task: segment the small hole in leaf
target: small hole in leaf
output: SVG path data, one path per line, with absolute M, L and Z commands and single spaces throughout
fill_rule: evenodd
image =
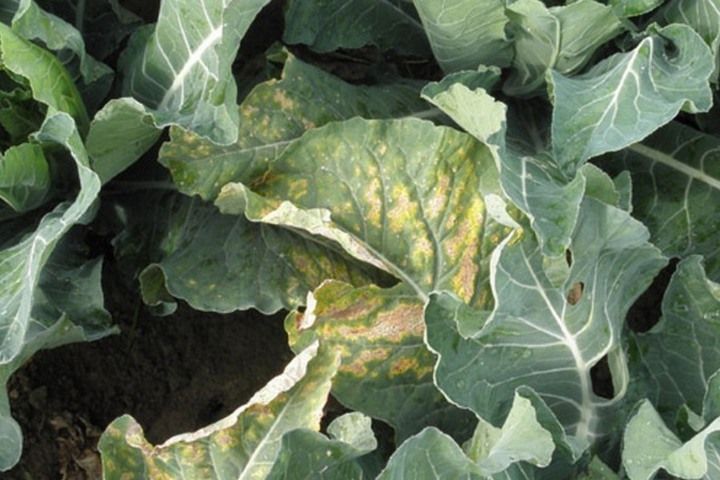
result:
M 593 390 L 595 394 L 601 397 L 611 399 L 614 397 L 614 390 L 612 382 L 612 378 L 608 362 L 607 355 L 606 355 L 596 364 L 592 367 L 590 372 Z
M 567 302 L 571 305 L 576 305 L 580 300 L 582 296 L 584 288 L 584 284 L 581 282 L 577 282 L 571 287 L 567 294 Z
M 573 262 L 572 251 L 571 253 L 570 249 L 566 249 L 565 256 L 566 262 L 569 268 L 570 267 L 571 267 Z
M 298 306 L 296 309 L 297 312 L 301 314 L 304 314 L 306 310 L 306 306 L 302 305 L 304 306 Z
M 630 309 L 627 316 L 627 325 L 632 331 L 641 333 L 650 330 L 659 320 L 662 314 L 661 306 L 664 293 L 677 266 L 678 259 L 671 259 L 670 263 L 657 275 L 649 287 L 635 302 Z

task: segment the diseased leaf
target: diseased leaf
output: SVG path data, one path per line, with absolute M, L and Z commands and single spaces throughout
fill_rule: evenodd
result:
M 308 293 L 329 277 L 359 285 L 382 281 L 376 272 L 343 254 L 287 230 L 273 226 L 253 223 L 241 216 L 221 214 L 214 206 L 192 199 L 177 197 L 172 200 L 175 204 L 167 219 L 168 228 L 161 241 L 162 255 L 142 273 L 144 296 L 148 299 L 158 297 L 148 292 L 148 287 L 164 287 L 172 296 L 185 300 L 196 309 L 223 313 L 254 308 L 264 313 L 273 313 L 283 308 L 290 309 L 304 304 Z M 149 284 L 147 275 L 155 275 L 155 282 Z
M 300 428 L 318 431 L 322 412 L 338 362 L 335 354 L 319 349 L 316 343 L 302 352 L 288 365 L 283 373 L 272 380 L 245 404 L 226 417 L 196 432 L 176 436 L 156 447 L 145 440 L 142 429 L 133 418 L 127 415 L 120 417 L 109 425 L 100 440 L 99 447 L 102 457 L 104 478 L 108 480 L 121 479 L 125 480 L 154 478 L 226 480 L 265 479 L 270 473 L 282 447 L 283 435 Z
M 562 172 L 571 179 L 583 161 L 603 153 L 619 150 L 640 140 L 671 120 L 682 110 L 690 112 L 707 111 L 713 103 L 708 81 L 714 67 L 712 56 L 700 36 L 687 26 L 677 24 L 662 28 L 656 28 L 630 52 L 614 55 L 596 65 L 585 74 L 571 79 L 555 71 L 548 76 L 554 107 L 552 122 L 552 142 L 555 161 Z
M 285 11 L 285 28 L 282 41 L 289 44 L 304 44 L 319 52 L 329 52 L 340 48 L 355 49 L 368 45 L 373 45 L 383 50 L 394 49 L 400 53 L 418 56 L 430 55 L 430 49 L 425 32 L 411 4 L 403 0 L 290 0 Z
M 623 465 L 630 480 L 651 480 L 661 468 L 676 478 L 685 479 L 710 479 L 714 478 L 710 472 L 719 473 L 715 464 L 720 445 L 717 433 L 720 428 L 720 418 L 714 420 L 702 431 L 684 443 L 668 429 L 650 402 L 645 399 L 638 407 L 626 427 L 623 442 Z
M 426 298 L 429 292 L 441 289 L 453 291 L 465 301 L 480 308 L 491 303 L 488 281 L 489 254 L 512 229 L 496 221 L 486 203 L 486 197 L 502 202 L 492 153 L 488 147 L 457 131 L 414 119 L 388 121 L 353 119 L 310 131 L 272 163 L 266 175 L 252 185 L 253 191 L 241 184 L 227 184 L 216 201 L 222 212 L 244 214 L 251 220 L 300 230 L 326 239 L 330 244 L 337 245 L 356 258 L 389 272 L 402 281 L 421 298 Z
M 720 228 L 720 213 L 716 207 L 720 201 L 720 141 L 714 136 L 704 134 L 689 127 L 674 122 L 639 143 L 602 159 L 599 164 L 615 174 L 627 169 L 631 174 L 633 190 L 633 215 L 645 223 L 652 235 L 652 240 L 668 256 L 686 257 L 695 254 L 704 254 L 709 278 L 720 281 L 720 245 L 717 240 L 717 233 Z
M 237 92 L 236 84 L 231 74 L 231 67 L 240 42 L 255 16 L 269 0 L 224 1 L 218 0 L 166 0 L 161 3 L 158 21 L 152 33 L 145 31 L 136 40 L 134 48 L 140 48 L 129 59 L 129 71 L 124 83 L 124 92 L 144 104 L 152 111 L 156 125 L 160 128 L 171 125 L 179 125 L 219 144 L 228 145 L 237 140 L 239 116 L 235 105 Z
M 287 317 L 285 323 L 291 347 L 297 352 L 318 339 L 323 346 L 340 352 L 342 362 L 333 386 L 333 395 L 346 406 L 383 420 L 395 428 L 396 436 L 400 441 L 416 433 L 425 426 L 432 425 L 464 439 L 471 434 L 472 414 L 449 404 L 433 383 L 434 358 L 424 345 L 423 302 L 403 285 L 390 289 L 383 289 L 373 286 L 357 288 L 338 282 L 331 281 L 323 284 L 311 295 L 304 313 L 294 312 Z
M 620 338 L 625 315 L 635 299 L 642 293 L 665 262 L 658 250 L 649 244 L 647 230 L 625 212 L 592 199 L 585 199 L 570 247 L 572 262 L 568 276 L 558 287 L 545 275 L 543 260 L 537 241 L 527 232 L 520 238 L 505 242 L 493 253 L 491 281 L 496 306 L 488 319 L 447 294 L 433 296 L 425 314 L 428 346 L 438 355 L 435 376 L 437 384 L 454 403 L 469 408 L 492 423 L 500 422 L 509 408 L 509 400 L 516 387 L 526 385 L 535 390 L 555 414 L 574 444 L 582 446 L 607 432 L 608 423 L 603 420 L 611 406 L 622 397 L 628 380 L 622 374 L 613 379 L 616 400 L 599 398 L 593 391 L 589 370 L 607 354 L 615 361 L 621 361 Z
M 250 182 L 265 171 L 270 161 L 277 157 L 293 142 L 309 130 L 335 120 L 342 120 L 357 116 L 373 118 L 404 116 L 427 109 L 427 105 L 418 96 L 419 88 L 411 83 L 400 83 L 371 87 L 351 85 L 319 69 L 288 55 L 281 80 L 270 80 L 255 87 L 238 109 L 243 122 L 237 142 L 223 148 L 196 135 L 176 128 L 171 130 L 171 142 L 164 144 L 160 154 L 160 162 L 171 170 L 175 182 L 183 193 L 200 195 L 203 199 L 214 200 L 222 187 L 229 182 Z
M 663 317 L 653 329 L 637 336 L 638 360 L 647 367 L 651 378 L 650 390 L 645 393 L 663 415 L 673 416 L 679 407 L 686 404 L 690 409 L 699 412 L 703 410 L 703 404 L 710 378 L 720 367 L 720 351 L 716 341 L 720 333 L 720 285 L 708 280 L 703 269 L 701 256 L 692 256 L 679 263 L 662 300 Z
M 442 68 L 448 73 L 466 69 L 475 69 L 480 65 L 508 66 L 512 59 L 512 46 L 506 35 L 505 30 L 508 19 L 505 13 L 505 2 L 500 0 L 459 0 L 452 2 L 439 2 L 435 0 L 413 0 L 426 31 L 435 57 Z

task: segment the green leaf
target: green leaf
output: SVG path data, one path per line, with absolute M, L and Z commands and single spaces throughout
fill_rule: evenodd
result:
M 555 71 L 548 76 L 554 107 L 552 122 L 552 144 L 556 162 L 563 173 L 569 178 L 574 177 L 576 170 L 585 160 L 604 153 L 619 150 L 641 140 L 674 118 L 680 110 L 695 112 L 708 110 L 713 102 L 708 82 L 713 69 L 713 60 L 709 50 L 699 35 L 686 25 L 672 25 L 667 27 L 651 29 L 652 34 L 643 39 L 632 52 L 616 54 L 601 62 L 581 76 L 569 78 Z
M 83 101 L 67 71 L 57 59 L 49 52 L 18 36 L 7 26 L 0 24 L 0 52 L 2 59 L 2 67 L 26 79 L 31 89 L 34 98 L 49 107 L 49 115 L 58 112 L 65 112 L 71 115 L 75 120 L 81 133 L 87 130 L 88 118 Z
M 76 328 L 71 321 L 88 321 L 82 309 L 96 311 L 102 303 L 102 295 L 99 289 L 99 264 L 80 267 L 76 272 L 65 267 L 57 269 L 57 274 L 48 262 L 57 244 L 73 225 L 82 220 L 100 191 L 100 180 L 89 167 L 87 156 L 72 118 L 65 113 L 54 113 L 49 115 L 36 136 L 37 140 L 48 145 L 56 145 L 68 149 L 76 165 L 81 189 L 75 201 L 62 203 L 43 217 L 35 231 L 11 243 L 3 242 L 3 248 L 0 252 L 0 341 L 0 365 L 5 379 L 37 350 L 57 344 L 88 339 L 83 327 Z M 10 469 L 19 459 L 22 444 L 19 428 L 8 415 L 7 398 L 0 402 L 0 470 Z M 54 286 L 55 291 L 47 291 L 48 275 L 60 278 L 62 287 Z M 105 313 L 97 323 L 103 324 L 107 322 Z M 78 294 L 94 297 L 78 299 Z M 60 264 L 67 260 L 60 257 Z
M 377 273 L 342 253 L 330 249 L 285 229 L 250 222 L 241 216 L 221 214 L 215 207 L 200 201 L 175 196 L 170 212 L 161 209 L 160 214 L 168 216 L 161 221 L 168 224 L 167 231 L 160 240 L 162 255 L 141 274 L 145 299 L 160 298 L 151 294 L 150 287 L 158 288 L 186 301 L 195 309 L 227 313 L 233 311 L 254 308 L 264 313 L 273 313 L 283 308 L 290 309 L 305 304 L 307 294 L 329 277 L 359 285 L 381 280 Z M 146 228 L 158 228 L 151 217 L 137 227 L 139 231 L 134 238 Z M 149 282 L 151 274 L 155 281 Z
M 705 255 L 708 274 L 711 279 L 720 280 L 720 252 L 718 248 L 717 233 L 720 226 L 720 214 L 714 206 L 720 201 L 720 164 L 717 160 L 717 153 L 720 143 L 715 136 L 707 135 L 678 123 L 674 122 L 641 142 L 605 158 L 599 163 L 614 174 L 626 170 L 631 173 L 633 192 L 633 214 L 649 228 L 654 243 L 663 250 L 664 255 L 684 257 L 695 254 Z
M 308 130 L 335 120 L 342 120 L 357 116 L 382 118 L 408 115 L 427 109 L 427 105 L 418 96 L 418 87 L 411 83 L 399 83 L 377 86 L 361 86 L 351 85 L 317 68 L 289 55 L 284 67 L 282 79 L 268 81 L 256 86 L 240 106 L 239 111 L 244 124 L 236 143 L 223 148 L 182 129 L 171 129 L 171 142 L 164 144 L 160 154 L 160 162 L 171 170 L 175 182 L 183 193 L 200 195 L 203 199 L 214 200 L 222 187 L 230 181 L 250 182 L 264 172 L 270 162 Z
M 555 447 L 552 434 L 544 428 L 537 418 L 535 409 L 532 402 L 517 391 L 514 397 L 512 406 L 504 423 L 501 428 L 497 428 L 485 420 L 480 419 L 472 438 L 465 447 L 468 456 L 476 462 L 485 474 L 496 474 L 504 471 L 517 462 L 527 462 L 540 467 L 545 467 L 550 464 Z
M 489 318 L 465 305 L 456 298 L 446 294 L 433 296 L 426 310 L 427 343 L 438 356 L 435 374 L 436 383 L 454 403 L 471 409 L 480 416 L 494 424 L 504 417 L 515 389 L 523 384 L 531 387 L 545 400 L 576 445 L 584 445 L 606 432 L 608 425 L 604 420 L 613 405 L 623 397 L 627 382 L 626 376 L 618 375 L 614 380 L 616 399 L 609 400 L 598 397 L 593 391 L 590 371 L 606 354 L 621 362 L 620 336 L 626 313 L 636 298 L 642 293 L 665 262 L 658 250 L 649 244 L 647 230 L 623 211 L 588 198 L 583 202 L 571 245 L 572 259 L 568 276 L 560 285 L 554 285 L 544 272 L 544 260 L 537 241 L 527 232 L 520 238 L 504 242 L 493 254 L 491 282 L 496 306 Z
M 452 438 L 433 427 L 428 427 L 418 434 L 405 441 L 392 455 L 386 467 L 381 473 L 377 480 L 449 480 L 453 479 L 480 480 L 486 478 L 481 472 L 480 468 L 466 456 Z
M 86 145 L 93 169 L 97 172 L 104 184 L 126 169 L 141 157 L 160 137 L 161 131 L 154 126 L 152 116 L 143 105 L 131 98 L 111 99 L 95 116 L 90 124 L 89 132 L 86 141 Z
M 459 0 L 452 2 L 439 2 L 435 0 L 413 0 L 426 31 L 435 57 L 442 68 L 448 73 L 466 69 L 474 69 L 481 65 L 493 65 L 504 67 L 509 65 L 513 57 L 512 46 L 505 33 L 505 28 L 508 21 L 505 11 L 505 2 L 500 0 Z
M 644 14 L 653 10 L 663 3 L 664 0 L 611 0 L 607 3 L 611 5 L 618 16 L 628 18 Z
M 357 288 L 335 281 L 327 281 L 309 296 L 307 309 L 303 313 L 293 312 L 286 319 L 285 324 L 291 347 L 297 352 L 318 339 L 323 346 L 340 352 L 342 362 L 333 385 L 333 395 L 346 406 L 383 420 L 395 428 L 397 439 L 402 440 L 431 424 L 460 438 L 468 438 L 472 415 L 449 404 L 433 383 L 434 358 L 424 345 L 423 303 L 403 285 L 390 289 L 383 289 L 373 286 Z
M 651 480 L 661 468 L 676 478 L 685 479 L 713 479 L 718 472 L 715 461 L 720 445 L 716 434 L 720 428 L 720 418 L 714 420 L 702 431 L 685 443 L 681 442 L 665 425 L 660 416 L 649 401 L 646 400 L 640 403 L 627 425 L 623 440 L 623 465 L 629 480 Z
M 143 32 L 133 47 L 139 49 L 129 59 L 129 71 L 124 84 L 124 91 L 148 107 L 153 112 L 155 124 L 160 128 L 171 125 L 179 125 L 219 144 L 228 145 L 237 140 L 239 116 L 236 107 L 237 88 L 232 75 L 231 67 L 240 42 L 254 18 L 269 0 L 224 1 L 218 0 L 166 0 L 161 3 L 158 21 L 153 32 Z
M 662 20 L 664 24 L 681 23 L 686 24 L 693 28 L 703 39 L 710 48 L 714 57 L 715 68 L 711 77 L 712 81 L 717 84 L 719 71 L 720 39 L 720 2 L 716 0 L 673 0 L 665 4 L 655 17 Z
M 515 53 L 513 61 L 513 72 L 503 87 L 506 94 L 517 96 L 536 95 L 545 82 L 546 73 L 552 68 L 563 74 L 568 75 L 577 71 L 585 65 L 598 48 L 622 32 L 622 24 L 609 7 L 591 0 L 581 0 L 565 6 L 547 8 L 544 3 L 537 0 L 519 0 L 509 6 L 506 13 L 511 22 L 510 29 L 513 34 Z
M 337 368 L 337 357 L 314 344 L 302 352 L 288 365 L 283 373 L 272 380 L 247 403 L 228 416 L 196 432 L 175 436 L 159 446 L 153 446 L 145 439 L 141 428 L 132 417 L 126 415 L 117 419 L 108 426 L 99 443 L 105 479 L 142 480 L 149 478 L 228 480 L 265 479 L 271 471 L 283 446 L 283 435 L 300 428 L 317 431 L 333 377 Z
M 654 404 L 662 414 L 674 415 L 679 407 L 686 404 L 694 411 L 701 412 L 710 378 L 720 367 L 720 351 L 715 341 L 720 333 L 720 285 L 708 280 L 703 269 L 701 256 L 692 256 L 679 263 L 662 300 L 663 317 L 657 325 L 647 333 L 638 335 L 636 339 L 639 354 L 637 359 L 648 368 L 652 381 L 645 395 L 656 398 Z
M 106 65 L 96 60 L 86 53 L 86 43 L 80 31 L 62 19 L 42 9 L 32 0 L 10 0 L 14 10 L 14 14 L 10 24 L 14 32 L 25 39 L 39 42 L 53 52 L 71 74 L 91 111 L 98 107 L 109 91 L 113 78 L 113 71 Z
M 340 48 L 355 49 L 373 44 L 382 50 L 394 49 L 400 53 L 424 57 L 430 53 L 428 41 L 423 28 L 411 4 L 403 0 L 323 0 L 319 1 L 291 0 L 285 8 L 285 29 L 283 35 L 283 41 L 288 44 L 304 44 L 318 52 L 329 52 Z
M 356 412 L 352 412 L 337 418 L 328 426 L 328 431 L 332 438 L 306 429 L 291 431 L 283 436 L 281 449 L 267 480 L 296 479 L 300 478 L 326 480 L 361 480 L 366 478 L 360 465 L 355 459 L 372 451 L 378 446 L 371 425 L 370 418 Z
M 491 301 L 488 282 L 489 254 L 512 228 L 498 222 L 493 215 L 499 211 L 504 214 L 493 156 L 488 147 L 457 131 L 415 119 L 393 120 L 374 120 L 352 119 L 309 131 L 301 140 L 288 147 L 260 180 L 252 184 L 253 191 L 241 184 L 227 184 L 216 201 L 222 212 L 244 214 L 251 220 L 296 229 L 323 238 L 331 245 L 338 245 L 354 257 L 393 274 L 424 300 L 431 291 L 442 289 L 453 291 L 466 302 L 484 307 Z
M 40 206 L 45 200 L 51 185 L 50 173 L 48 164 L 41 147 L 36 144 L 24 143 L 7 149 L 4 153 L 0 153 L 0 198 L 17 212 L 24 212 Z
M 82 35 L 89 53 L 98 59 L 103 60 L 119 48 L 125 38 L 136 28 L 140 25 L 141 19 L 120 5 L 118 0 L 96 0 L 88 2 L 84 0 L 42 0 L 41 4 L 47 11 L 62 18 L 73 25 Z
M 581 473 L 577 480 L 619 480 L 619 476 L 600 460 L 594 456 L 588 467 L 586 472 Z

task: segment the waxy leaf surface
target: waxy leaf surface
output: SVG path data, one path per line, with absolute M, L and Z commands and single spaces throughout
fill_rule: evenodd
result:
M 571 78 L 554 71 L 548 77 L 554 108 L 552 122 L 552 143 L 555 160 L 568 179 L 572 179 L 578 167 L 586 160 L 603 153 L 619 150 L 641 140 L 674 118 L 681 110 L 696 112 L 708 110 L 712 103 L 709 79 L 714 67 L 712 55 L 700 36 L 687 26 L 676 24 L 660 29 L 645 38 L 630 52 L 616 54 L 599 63 L 583 75 Z
M 615 380 L 616 400 L 599 398 L 593 391 L 590 369 L 606 355 L 615 356 L 614 360 L 622 361 L 618 348 L 625 315 L 635 299 L 642 293 L 665 262 L 658 250 L 649 244 L 647 230 L 623 211 L 590 199 L 585 199 L 571 245 L 572 264 L 564 281 L 559 284 L 546 277 L 540 247 L 531 234 L 504 244 L 493 253 L 491 280 L 496 306 L 488 320 L 448 294 L 434 296 L 426 310 L 427 342 L 437 354 L 436 379 L 438 385 L 453 402 L 471 409 L 480 416 L 495 424 L 506 414 L 514 390 L 523 384 L 533 388 L 546 402 L 569 434 L 583 444 L 604 433 L 603 408 L 622 398 L 627 379 L 620 375 Z
M 599 165 L 616 174 L 626 169 L 631 173 L 633 188 L 633 215 L 642 221 L 650 230 L 653 242 L 668 256 L 685 257 L 694 254 L 704 254 L 708 275 L 711 279 L 720 280 L 720 244 L 717 240 L 717 233 L 720 226 L 720 212 L 717 207 L 720 202 L 720 142 L 716 136 L 708 135 L 674 121 L 639 143 L 635 144 L 600 161 Z
M 158 20 L 152 32 L 143 32 L 143 36 L 136 39 L 134 56 L 128 60 L 128 71 L 124 83 L 124 92 L 152 110 L 157 127 L 179 125 L 219 144 L 231 144 L 237 140 L 239 117 L 236 106 L 237 89 L 231 68 L 240 42 L 256 15 L 270 0 L 168 0 L 161 3 Z

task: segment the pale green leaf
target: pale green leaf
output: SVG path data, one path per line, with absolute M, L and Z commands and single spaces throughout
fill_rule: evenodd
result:
M 645 400 L 639 405 L 627 424 L 623 440 L 623 465 L 629 480 L 652 480 L 661 468 L 675 478 L 711 480 L 714 476 L 710 475 L 710 471 L 718 473 L 716 462 L 720 441 L 717 433 L 720 428 L 720 418 L 714 420 L 702 431 L 684 443 L 667 428 L 660 416 L 649 401 Z
M 171 125 L 179 125 L 219 144 L 229 145 L 237 140 L 239 116 L 236 105 L 237 90 L 231 67 L 240 42 L 256 15 L 270 0 L 200 0 L 166 0 L 161 3 L 158 20 L 153 32 L 142 32 L 148 38 L 130 60 L 129 71 L 124 83 L 124 91 L 149 108 L 153 112 L 155 124 L 160 128 Z
M 429 427 L 407 440 L 393 453 L 386 467 L 381 473 L 377 480 L 482 480 L 486 478 L 482 473 L 479 467 L 467 457 L 452 438 L 433 427 Z
M 335 419 L 328 427 L 329 438 L 319 433 L 304 429 L 289 432 L 282 438 L 282 446 L 272 470 L 268 476 L 268 480 L 295 480 L 299 479 L 336 480 L 361 480 L 365 478 L 361 464 L 355 460 L 365 454 L 374 450 L 378 445 L 371 427 L 371 419 L 357 412 L 351 412 Z
M 66 69 L 62 65 L 51 53 L 33 44 L 17 35 L 6 25 L 0 23 L 0 51 L 4 68 L 26 79 L 36 100 L 48 106 L 50 114 L 57 112 L 65 112 L 71 115 L 75 120 L 81 133 L 87 129 L 88 119 L 83 101 Z
M 132 417 L 126 415 L 117 419 L 108 426 L 99 443 L 105 480 L 161 479 L 184 480 L 206 479 L 211 480 L 261 480 L 267 478 L 282 448 L 283 437 L 286 433 L 302 428 L 317 431 L 333 377 L 337 368 L 337 357 L 313 344 L 294 358 L 282 373 L 271 381 L 245 404 L 226 417 L 198 431 L 173 437 L 161 445 L 153 446 L 144 437 L 142 429 Z
M 291 347 L 297 352 L 318 339 L 323 346 L 340 352 L 342 362 L 333 386 L 333 395 L 346 406 L 383 420 L 395 428 L 397 439 L 402 440 L 431 424 L 460 438 L 465 438 L 471 433 L 472 415 L 449 404 L 433 383 L 434 358 L 424 344 L 423 302 L 402 285 L 392 289 L 383 289 L 373 286 L 357 288 L 339 282 L 331 281 L 325 283 L 313 293 L 304 312 L 292 312 L 285 321 Z
M 68 70 L 83 96 L 86 103 L 91 110 L 98 107 L 109 91 L 113 78 L 113 71 L 106 65 L 96 60 L 86 53 L 86 43 L 80 31 L 74 26 L 60 18 L 40 8 L 34 0 L 8 0 L 13 6 L 14 13 L 10 24 L 16 33 L 26 39 L 39 42 L 54 53 Z
M 650 230 L 653 242 L 668 256 L 684 257 L 694 254 L 704 254 L 708 275 L 711 279 L 720 280 L 720 245 L 717 240 L 717 233 L 720 228 L 720 212 L 716 207 L 720 201 L 720 141 L 714 136 L 705 134 L 676 122 L 674 122 L 639 143 L 602 159 L 599 164 L 613 173 L 619 173 L 628 169 L 632 178 L 633 215 L 642 221 Z
M 632 17 L 644 14 L 651 11 L 661 5 L 665 0 L 609 0 L 609 5 L 613 6 L 614 11 L 621 17 Z
M 265 171 L 269 162 L 307 131 L 333 121 L 359 116 L 380 118 L 409 115 L 427 109 L 427 105 L 419 97 L 419 88 L 412 83 L 400 83 L 376 86 L 358 86 L 349 84 L 332 75 L 289 55 L 284 67 L 282 79 L 268 81 L 256 86 L 239 108 L 242 125 L 237 142 L 224 148 L 182 129 L 171 129 L 171 142 L 164 144 L 160 154 L 160 162 L 170 169 L 175 182 L 183 193 L 200 195 L 203 199 L 214 200 L 222 187 L 230 181 L 250 182 Z
M 505 11 L 505 2 L 501 0 L 458 0 L 451 2 L 442 2 L 435 0 L 413 0 L 426 31 L 435 57 L 442 68 L 448 73 L 466 69 L 474 69 L 481 65 L 493 65 L 504 67 L 509 65 L 513 57 L 512 46 L 505 33 L 505 28 L 508 21 Z
M 657 13 L 656 17 L 663 20 L 666 24 L 679 23 L 683 23 L 692 27 L 703 39 L 710 48 L 714 56 L 715 68 L 711 78 L 716 84 L 718 81 L 718 75 L 720 48 L 720 2 L 717 0 L 671 0 Z
M 48 164 L 42 149 L 38 144 L 25 143 L 16 146 L 12 146 L 0 154 L 0 199 L 6 203 L 16 211 L 21 212 L 31 210 L 41 205 L 45 200 L 51 185 L 50 173 Z
M 643 39 L 632 51 L 614 55 L 596 65 L 590 71 L 572 79 L 554 71 L 548 77 L 554 108 L 552 122 L 552 142 L 555 162 L 565 175 L 572 178 L 580 165 L 588 159 L 603 153 L 619 150 L 641 140 L 674 118 L 680 110 L 691 112 L 706 111 L 711 107 L 712 99 L 708 81 L 714 67 L 712 55 L 700 36 L 687 26 L 677 24 L 662 28 L 651 29 L 651 34 Z
M 402 0 L 290 0 L 285 9 L 285 28 L 282 41 L 289 44 L 304 44 L 318 52 L 329 52 L 340 48 L 355 49 L 369 45 L 373 45 L 383 50 L 393 49 L 400 53 L 423 57 L 431 53 L 425 32 L 410 2 Z
M 516 387 L 527 385 L 545 400 L 569 435 L 576 438 L 568 441 L 581 447 L 606 432 L 609 425 L 604 419 L 615 402 L 622 398 L 627 384 L 627 376 L 619 375 L 613 381 L 617 398 L 609 400 L 597 396 L 592 389 L 591 368 L 606 355 L 621 362 L 620 336 L 627 311 L 665 263 L 658 250 L 649 244 L 647 230 L 623 211 L 588 198 L 583 202 L 570 247 L 572 259 L 568 276 L 560 286 L 554 285 L 546 275 L 539 245 L 528 231 L 522 238 L 503 243 L 493 254 L 491 282 L 496 306 L 490 317 L 483 323 L 484 316 L 448 295 L 433 296 L 425 314 L 428 345 L 438 356 L 435 374 L 437 384 L 454 403 L 469 408 L 492 423 L 499 422 L 510 407 L 509 402 Z
M 550 464 L 555 447 L 552 434 L 546 430 L 538 420 L 532 402 L 516 391 L 509 413 L 501 428 L 497 428 L 487 421 L 480 419 L 472 438 L 465 447 L 468 456 L 476 462 L 485 474 L 496 474 L 504 471 L 517 462 L 527 462 L 540 467 L 544 467 Z

